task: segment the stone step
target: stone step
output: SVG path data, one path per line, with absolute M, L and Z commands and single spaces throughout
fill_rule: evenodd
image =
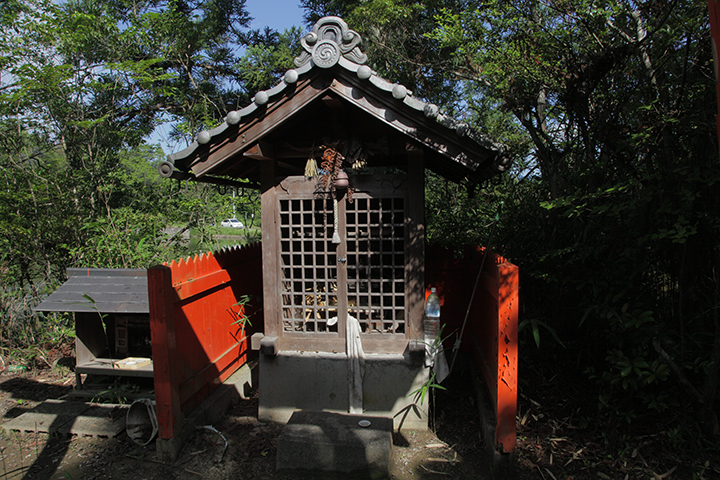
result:
M 282 470 L 321 474 L 338 473 L 357 478 L 388 478 L 392 449 L 392 436 L 393 420 L 388 417 L 343 414 L 327 412 L 305 411 L 295 411 L 278 437 L 277 446 L 277 469 Z

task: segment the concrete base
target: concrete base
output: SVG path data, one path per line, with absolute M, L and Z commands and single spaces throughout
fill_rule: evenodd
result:
M 347 357 L 344 353 L 282 351 L 275 355 L 260 355 L 259 386 L 260 400 L 258 416 L 260 420 L 287 423 L 295 410 L 324 411 L 343 413 L 349 412 L 348 374 Z M 427 429 L 428 398 L 423 404 L 419 404 L 419 396 L 412 395 L 428 380 L 428 371 L 421 362 L 413 361 L 408 355 L 396 354 L 367 354 L 365 362 L 365 372 L 363 384 L 363 411 L 364 415 L 392 417 L 395 429 Z
M 69 434 L 85 436 L 115 437 L 125 430 L 125 414 L 127 406 L 111 404 L 99 405 L 61 400 L 46 400 L 31 410 L 1 425 L 7 431 L 17 431 L 51 433 Z
M 162 439 L 156 439 L 156 451 L 161 462 L 172 462 L 177 459 L 187 439 L 198 427 L 218 422 L 231 406 L 246 398 L 249 391 L 255 383 L 253 371 L 258 369 L 256 365 L 254 369 L 251 365 L 246 364 L 236 371 L 188 416 L 183 423 L 181 434 L 170 440 Z
M 385 417 L 377 417 L 357 415 L 348 415 L 324 412 L 297 411 L 291 417 L 278 438 L 277 447 L 277 469 L 297 471 L 308 473 L 341 473 L 347 476 L 376 479 L 388 477 L 392 450 L 392 419 Z

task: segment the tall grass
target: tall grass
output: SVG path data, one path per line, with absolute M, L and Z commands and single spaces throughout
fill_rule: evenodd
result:
M 74 338 L 74 327 L 71 314 L 63 313 L 49 313 L 33 312 L 33 308 L 39 304 L 42 298 L 56 287 L 47 285 L 40 287 L 35 286 L 1 285 L 0 290 L 0 365 L 4 366 L 15 365 L 29 365 L 35 357 L 42 356 L 45 350 L 70 341 Z

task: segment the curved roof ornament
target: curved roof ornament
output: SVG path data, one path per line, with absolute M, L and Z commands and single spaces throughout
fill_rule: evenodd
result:
M 320 19 L 313 27 L 313 31 L 307 34 L 300 40 L 304 51 L 295 60 L 295 65 L 300 68 L 311 61 L 320 68 L 331 68 L 343 57 L 356 64 L 364 64 L 368 58 L 358 47 L 361 41 L 360 35 L 356 32 L 349 29 L 345 21 L 335 16 L 329 16 Z

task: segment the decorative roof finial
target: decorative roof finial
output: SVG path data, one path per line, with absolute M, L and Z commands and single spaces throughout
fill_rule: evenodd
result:
M 311 61 L 320 68 L 330 68 L 338 62 L 341 56 L 356 64 L 364 64 L 368 58 L 358 47 L 362 39 L 357 32 L 350 30 L 345 22 L 341 18 L 334 16 L 320 18 L 313 28 L 313 31 L 307 34 L 300 40 L 304 50 L 295 60 L 295 66 L 301 67 Z

